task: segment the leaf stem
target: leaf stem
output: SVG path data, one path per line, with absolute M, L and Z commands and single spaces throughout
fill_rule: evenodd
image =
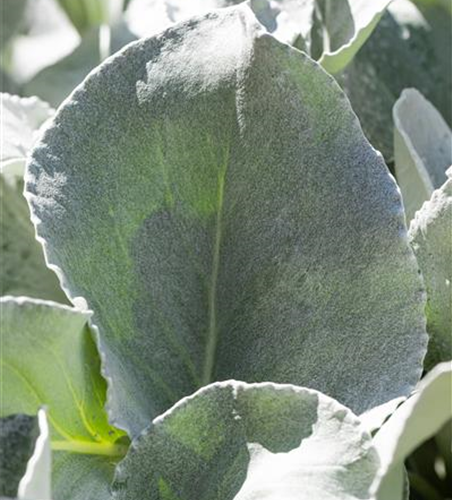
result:
M 82 441 L 76 441 L 60 440 L 58 441 L 52 441 L 51 446 L 52 450 L 59 451 L 66 451 L 74 453 L 93 455 L 98 455 L 120 457 L 125 456 L 129 447 L 125 445 L 118 445 L 106 442 L 97 443 Z

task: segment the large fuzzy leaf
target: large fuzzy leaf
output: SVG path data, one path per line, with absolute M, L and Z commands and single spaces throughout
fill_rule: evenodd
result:
M 268 500 L 334 500 L 366 498 L 378 466 L 375 450 L 370 445 L 370 435 L 362 430 L 357 419 L 350 410 L 318 392 L 292 386 L 280 386 L 269 383 L 250 385 L 232 381 L 211 385 L 183 400 L 162 416 L 157 418 L 132 445 L 126 458 L 118 465 L 113 486 L 113 498 L 120 500 L 193 500 L 249 500 L 253 499 Z
M 422 204 L 430 198 L 434 189 L 438 189 L 446 180 L 446 169 L 452 165 L 452 132 L 438 111 L 416 89 L 408 89 L 403 91 L 393 110 L 394 124 L 394 147 L 396 176 L 402 192 L 407 221 L 411 221 L 416 211 L 421 208 Z
M 419 384 L 413 396 L 398 408 L 391 417 L 382 427 L 373 439 L 373 443 L 377 450 L 381 461 L 379 472 L 373 487 L 377 493 L 377 498 L 383 500 L 388 497 L 381 495 L 381 490 L 385 489 L 400 469 L 405 459 L 419 446 L 426 440 L 438 432 L 441 428 L 452 416 L 452 367 L 450 363 L 442 363 L 429 373 Z M 403 498 L 394 495 L 394 499 Z
M 410 228 L 409 236 L 425 281 L 427 292 L 427 326 L 430 336 L 429 349 L 426 361 L 426 367 L 431 368 L 438 362 L 452 359 L 452 230 L 452 167 L 447 171 L 448 179 L 441 188 L 434 191 L 430 200 L 424 204 L 412 222 Z
M 366 141 L 346 99 L 332 78 L 305 55 L 265 34 L 246 5 L 210 13 L 131 46 L 93 73 L 61 109 L 29 163 L 27 190 L 39 236 L 43 240 L 49 261 L 60 268 L 61 282 L 74 301 L 83 296 L 94 313 L 110 385 L 110 410 L 115 422 L 136 434 L 152 418 L 201 385 L 231 377 L 251 382 L 268 380 L 318 388 L 359 412 L 409 392 L 419 377 L 426 342 L 421 281 L 406 237 L 401 204 L 396 187 L 383 162 Z
M 92 30 L 85 34 L 77 48 L 70 54 L 55 64 L 44 69 L 37 74 L 24 86 L 23 91 L 25 95 L 36 95 L 47 101 L 56 107 L 72 92 L 75 87 L 81 83 L 91 70 L 101 63 L 105 56 L 115 52 L 131 41 L 137 38 L 129 32 L 124 24 L 119 24 L 112 27 L 110 32 L 97 28 Z M 101 47 L 106 43 L 105 48 Z
M 0 223 L 1 241 L 0 264 L 0 295 L 25 295 L 33 297 L 47 299 L 65 303 L 67 299 L 58 282 L 57 276 L 46 265 L 42 248 L 35 238 L 35 231 L 30 219 L 30 212 L 22 193 L 23 183 L 19 182 L 16 186 L 14 179 L 11 185 L 0 176 Z
M 439 5 L 433 4 L 424 8 L 418 7 L 408 0 L 394 0 L 373 33 L 339 79 L 346 92 L 367 136 L 372 144 L 383 153 L 387 161 L 393 161 L 393 129 L 392 108 L 404 88 L 415 87 L 438 109 L 449 124 L 452 120 L 452 59 L 450 55 L 452 24 L 452 16 Z
M 109 498 L 109 487 L 115 463 L 124 451 L 124 446 L 115 443 L 122 434 L 108 424 L 103 408 L 105 397 L 105 383 L 99 374 L 100 364 L 95 347 L 86 324 L 87 315 L 71 308 L 53 303 L 21 298 L 6 297 L 1 299 L 2 316 L 1 320 L 2 342 L 2 355 L 0 361 L 3 378 L 2 383 L 3 399 L 0 411 L 2 415 L 20 412 L 32 414 L 42 405 L 47 405 L 51 436 L 51 446 L 54 451 L 53 474 L 53 500 L 100 500 Z
M 309 53 L 313 58 L 318 59 L 328 72 L 337 73 L 346 66 L 371 34 L 391 0 L 375 0 L 371 2 L 364 0 L 250 0 L 248 4 L 259 20 L 269 32 L 282 42 L 292 44 Z M 141 36 L 154 34 L 176 22 L 183 21 L 194 15 L 198 15 L 215 9 L 241 3 L 243 0 L 172 0 L 133 0 L 127 11 L 127 19 L 131 29 Z
M 0 154 L 0 172 L 5 176 L 23 178 L 26 157 L 31 149 L 43 124 L 54 114 L 54 110 L 46 103 L 36 97 L 22 98 L 18 96 L 5 93 L 0 93 L 2 116 L 2 148 Z

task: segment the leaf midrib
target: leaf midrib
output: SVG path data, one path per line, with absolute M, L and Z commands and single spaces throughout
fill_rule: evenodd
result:
M 208 385 L 212 380 L 218 341 L 217 314 L 217 287 L 220 262 L 220 255 L 222 236 L 222 223 L 224 199 L 224 187 L 227 168 L 229 160 L 227 153 L 224 164 L 220 171 L 218 176 L 217 193 L 217 209 L 215 235 L 214 248 L 212 262 L 212 272 L 208 300 L 208 329 L 207 340 L 202 378 L 202 386 Z

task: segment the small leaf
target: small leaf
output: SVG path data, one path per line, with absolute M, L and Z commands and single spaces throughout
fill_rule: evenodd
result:
M 56 107 L 80 84 L 90 71 L 101 63 L 105 56 L 117 51 L 135 38 L 122 23 L 111 27 L 111 40 L 109 41 L 108 30 L 94 29 L 85 34 L 77 48 L 70 54 L 55 64 L 42 70 L 30 81 L 24 85 L 23 91 L 25 95 L 36 95 L 47 101 Z M 103 54 L 101 39 L 104 34 L 106 38 L 108 54 Z
M 0 495 L 15 497 L 17 494 L 20 481 L 26 472 L 27 464 L 33 454 L 35 444 L 39 434 L 39 429 L 38 422 L 36 417 L 22 414 L 15 414 L 6 417 L 0 418 Z
M 23 98 L 5 93 L 0 94 L 2 113 L 2 147 L 0 155 L 0 172 L 5 176 L 12 178 L 23 178 L 25 164 L 27 156 L 38 136 L 39 132 L 46 121 L 54 114 L 54 110 L 46 103 L 35 97 Z
M 394 147 L 396 176 L 402 192 L 407 221 L 411 221 L 416 211 L 420 209 L 424 201 L 430 199 L 434 189 L 439 188 L 446 180 L 446 170 L 452 163 L 452 132 L 438 111 L 416 89 L 405 89 L 395 105 L 393 111 L 394 125 Z
M 374 0 L 370 2 L 366 0 L 249 0 L 248 4 L 261 24 L 280 41 L 293 45 L 307 52 L 316 59 L 331 73 L 337 73 L 346 66 L 371 34 L 391 0 Z M 241 3 L 244 0 L 192 0 L 188 2 L 184 0 L 133 0 L 128 8 L 126 17 L 131 30 L 141 36 L 153 35 L 175 23 L 183 21 L 193 16 L 200 15 L 215 9 Z
M 2 316 L 1 321 L 2 343 L 2 355 L 0 362 L 3 378 L 2 384 L 3 402 L 0 410 L 2 415 L 20 412 L 33 413 L 42 405 L 47 405 L 51 436 L 51 446 L 54 452 L 53 473 L 53 500 L 87 500 L 90 491 L 96 493 L 96 500 L 109 499 L 109 486 L 114 465 L 125 451 L 124 445 L 115 443 L 123 434 L 109 425 L 103 407 L 105 400 L 105 383 L 100 374 L 100 364 L 95 346 L 86 323 L 89 315 L 59 304 L 23 298 L 6 297 L 1 299 Z
M 18 494 L 18 500 L 50 500 L 51 496 L 51 456 L 49 430 L 45 409 L 40 409 L 38 413 L 39 436 L 36 441 L 33 455 L 28 462 L 26 473 L 19 483 Z
M 429 349 L 426 360 L 426 368 L 431 368 L 438 362 L 452 359 L 452 230 L 452 167 L 447 172 L 448 179 L 441 188 L 434 191 L 430 200 L 424 204 L 411 223 L 409 237 L 425 281 L 427 292 L 427 305 L 426 309 L 427 321 L 427 329 L 430 336 Z
M 0 9 L 1 7 L 1 20 L 0 41 L 2 50 L 5 46 L 5 45 L 18 30 L 20 27 L 27 2 L 27 0 L 1 0 Z
M 388 477 L 396 475 L 396 470 L 402 466 L 404 459 L 426 440 L 436 434 L 444 424 L 451 418 L 452 398 L 451 388 L 452 380 L 452 365 L 448 363 L 442 363 L 434 368 L 419 384 L 413 395 L 395 411 L 391 417 L 381 428 L 372 441 L 379 454 L 381 462 L 379 473 L 374 484 L 373 489 L 379 499 L 386 497 L 379 496 L 379 489 L 387 486 Z
M 265 33 L 245 4 L 218 11 L 177 26 L 156 37 L 132 44 L 93 73 L 63 106 L 29 164 L 27 190 L 39 236 L 44 240 L 48 261 L 59 267 L 65 288 L 73 300 L 83 296 L 94 313 L 107 373 L 112 381 L 109 398 L 111 418 L 134 436 L 154 417 L 204 384 L 233 377 L 251 381 L 269 380 L 314 387 L 336 398 L 359 413 L 410 391 L 419 378 L 426 340 L 422 286 L 406 235 L 398 191 L 383 162 L 367 142 L 348 103 L 333 79 L 308 57 Z
M 311 39 L 311 56 L 315 56 L 313 50 L 316 45 L 322 47 L 319 62 L 329 73 L 336 74 L 343 70 L 350 62 L 369 37 L 377 25 L 391 0 L 374 0 L 370 2 L 366 0 L 316 0 L 317 6 L 315 12 L 319 18 L 314 32 L 320 40 Z
M 57 275 L 47 267 L 41 245 L 36 241 L 34 228 L 30 220 L 30 212 L 22 192 L 23 183 L 19 181 L 18 185 L 10 185 L 0 176 L 0 229 L 2 246 L 0 256 L 0 295 L 26 295 L 66 303 L 67 299 L 58 282 Z
M 452 30 L 452 17 L 440 7 L 434 5 L 421 9 L 408 0 L 393 0 L 373 33 L 342 74 L 338 78 L 359 118 L 365 133 L 374 147 L 381 151 L 388 162 L 394 160 L 393 143 L 393 125 L 392 112 L 394 104 L 405 88 L 416 87 L 440 112 L 450 126 L 452 119 L 452 59 L 450 55 L 450 34 Z
M 277 385 L 269 383 L 248 385 L 240 382 L 230 381 L 210 385 L 178 403 L 170 410 L 156 419 L 133 443 L 125 459 L 118 465 L 113 486 L 113 498 L 117 500 L 174 500 L 249 500 L 253 499 L 280 500 L 333 500 L 367 498 L 370 486 L 378 467 L 378 461 L 369 436 L 360 426 L 358 418 L 349 410 L 333 400 L 316 391 L 292 386 Z

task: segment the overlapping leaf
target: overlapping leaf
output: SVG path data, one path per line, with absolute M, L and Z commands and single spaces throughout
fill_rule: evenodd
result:
M 233 381 L 213 384 L 180 402 L 169 411 L 154 421 L 133 444 L 126 458 L 118 465 L 113 488 L 113 498 L 120 500 L 168 500 L 176 498 L 180 500 L 248 500 L 255 499 L 278 500 L 347 500 L 368 498 L 369 490 L 378 467 L 378 459 L 371 445 L 370 436 L 360 428 L 358 419 L 348 409 L 318 392 L 292 386 L 280 386 L 268 383 L 249 385 Z
M 438 432 L 441 428 L 452 416 L 452 368 L 450 363 L 442 363 L 429 373 L 420 383 L 414 395 L 398 408 L 376 435 L 373 440 L 381 461 L 380 470 L 373 487 L 379 500 L 387 500 L 385 496 L 381 494 L 381 490 L 391 491 L 387 483 L 394 485 L 394 476 L 400 472 L 405 458 L 428 438 Z M 402 498 L 402 491 L 398 497 L 393 489 L 393 499 Z
M 1 239 L 0 268 L 0 289 L 1 295 L 27 295 L 33 297 L 53 300 L 63 303 L 67 303 L 67 297 L 61 289 L 56 275 L 46 265 L 42 248 L 35 238 L 35 231 L 30 219 L 30 212 L 22 193 L 22 183 L 12 185 L 0 177 L 0 223 Z
M 409 222 L 413 219 L 415 212 L 421 208 L 422 204 L 430 198 L 434 190 L 440 188 L 447 178 L 446 171 L 452 164 L 452 132 L 438 111 L 415 89 L 408 89 L 403 91 L 393 110 L 394 124 L 394 141 L 395 167 L 397 180 L 402 192 L 407 221 Z
M 124 445 L 116 443 L 123 434 L 108 424 L 103 408 L 105 400 L 105 383 L 100 374 L 100 364 L 94 343 L 86 324 L 87 315 L 71 308 L 53 303 L 22 298 L 1 298 L 2 355 L 0 359 L 3 397 L 1 416 L 19 413 L 33 414 L 42 404 L 47 406 L 51 435 L 51 446 L 54 451 L 53 462 L 53 500 L 61 500 L 96 500 L 109 499 L 109 488 L 115 463 L 125 451 Z
M 408 0 L 395 0 L 390 5 L 373 33 L 339 79 L 351 102 L 353 108 L 360 119 L 365 133 L 373 145 L 384 154 L 387 161 L 393 161 L 393 130 L 392 109 L 401 92 L 407 87 L 416 87 L 439 111 L 450 125 L 452 121 L 452 59 L 450 55 L 452 24 L 452 15 L 440 5 L 434 2 L 417 6 Z
M 438 362 L 452 359 L 452 229 L 452 167 L 447 172 L 447 181 L 438 189 L 434 191 L 429 201 L 425 202 L 410 226 L 409 236 L 426 284 L 428 298 L 426 311 L 427 315 L 427 325 L 430 338 L 428 355 L 426 359 L 426 367 L 431 368 Z
M 135 435 L 148 421 L 203 384 L 232 377 L 249 381 L 270 380 L 318 388 L 359 412 L 409 392 L 419 377 L 426 342 L 421 281 L 405 233 L 402 208 L 396 187 L 382 161 L 364 138 L 355 117 L 335 81 L 307 57 L 263 32 L 248 7 L 241 5 L 198 18 L 131 46 L 93 73 L 61 109 L 29 164 L 27 189 L 39 235 L 43 239 L 49 261 L 59 267 L 63 285 L 74 301 L 83 296 L 94 313 L 110 385 L 110 412 L 115 421 Z
M 22 179 L 23 177 L 26 158 L 36 139 L 43 124 L 54 114 L 54 110 L 46 103 L 36 97 L 22 98 L 18 96 L 5 93 L 0 94 L 2 114 L 2 148 L 0 154 L 0 171 L 4 176 L 15 177 Z
M 283 42 L 292 44 L 307 52 L 316 59 L 331 73 L 337 73 L 346 66 L 371 34 L 391 0 L 375 0 L 371 2 L 364 0 L 249 0 L 248 4 L 259 20 L 275 37 Z M 215 9 L 241 3 L 244 0 L 193 0 L 189 2 L 182 0 L 133 0 L 128 8 L 127 17 L 132 30 L 137 32 L 140 36 L 154 34 L 173 24 Z

